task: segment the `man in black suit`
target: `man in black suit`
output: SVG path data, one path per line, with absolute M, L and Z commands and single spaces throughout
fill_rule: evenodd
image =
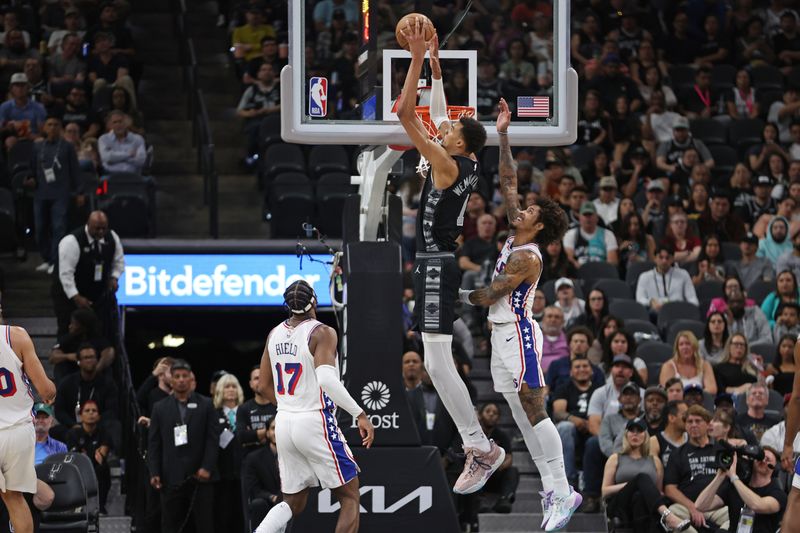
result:
M 156 403 L 153 407 L 148 435 L 148 462 L 151 485 L 161 493 L 162 515 L 162 533 L 178 533 L 193 515 L 197 533 L 213 533 L 213 488 L 210 482 L 215 474 L 220 432 L 217 420 L 217 414 L 210 399 L 191 391 L 190 385 L 191 367 L 185 360 L 176 360 L 171 367 L 171 375 L 173 395 Z

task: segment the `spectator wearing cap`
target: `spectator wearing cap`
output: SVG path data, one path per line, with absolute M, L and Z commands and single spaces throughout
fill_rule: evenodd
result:
M 622 387 L 633 379 L 635 372 L 631 358 L 626 355 L 618 355 L 613 358 L 609 379 L 606 384 L 594 391 L 590 399 L 587 411 L 589 432 L 592 436 L 586 441 L 583 462 L 585 489 L 584 493 L 585 503 L 585 512 L 596 512 L 599 508 L 599 499 L 602 482 L 602 466 L 605 461 L 605 457 L 601 450 L 599 440 L 602 418 L 619 412 L 621 406 L 619 401 Z
M 358 3 L 352 0 L 321 0 L 315 7 L 312 16 L 317 31 L 320 32 L 330 27 L 336 10 L 342 10 L 346 18 L 348 24 L 355 26 L 359 24 L 360 16 Z
M 650 449 L 652 454 L 659 457 L 664 465 L 668 464 L 669 459 L 673 451 L 679 448 L 688 441 L 685 425 L 685 416 L 689 406 L 682 400 L 669 400 L 666 404 L 662 412 L 664 427 L 658 431 L 651 431 L 650 444 Z
M 573 486 L 578 477 L 577 467 L 575 458 L 582 456 L 586 440 L 591 436 L 587 420 L 588 406 L 592 394 L 605 383 L 605 379 L 598 367 L 592 365 L 584 353 L 555 361 L 550 367 L 548 375 L 550 379 L 555 364 L 565 360 L 570 364 L 566 380 L 557 382 L 557 387 L 549 378 L 548 383 L 553 392 L 553 417 L 556 422 L 561 439 L 564 452 L 564 461 L 567 477 Z M 572 338 L 577 337 L 584 332 L 577 331 Z M 599 371 L 601 378 L 599 382 L 596 378 Z
M 172 364 L 171 371 L 173 395 L 154 405 L 148 435 L 148 452 L 147 456 L 151 486 L 160 492 L 162 515 L 162 532 L 178 532 L 186 520 L 193 519 L 197 533 L 212 533 L 214 529 L 213 487 L 210 482 L 216 478 L 216 466 L 219 447 L 220 429 L 216 412 L 210 399 L 191 391 L 190 383 L 191 367 L 185 360 L 177 360 Z
M 704 390 L 713 395 L 717 393 L 717 385 L 711 364 L 703 359 L 699 350 L 699 342 L 693 333 L 689 330 L 679 331 L 675 339 L 673 350 L 673 357 L 662 365 L 660 370 L 659 383 L 664 384 L 673 377 L 679 377 L 685 386 L 691 384 L 697 384 L 702 386 Z
M 774 263 L 768 259 L 763 254 L 759 256 L 760 243 L 758 237 L 749 231 L 745 237 L 739 244 L 741 255 L 741 259 L 728 261 L 731 269 L 737 276 L 745 288 L 751 286 L 757 281 L 771 281 L 775 276 Z
M 617 195 L 618 190 L 617 179 L 613 176 L 603 176 L 599 182 L 599 196 L 593 202 L 600 218 L 604 221 L 607 227 L 617 220 L 618 208 L 620 200 Z
M 650 310 L 652 314 L 658 313 L 664 304 L 671 301 L 686 301 L 699 306 L 697 295 L 689 273 L 679 267 L 673 266 L 674 260 L 674 254 L 671 248 L 662 244 L 657 247 L 656 254 L 656 266 L 652 269 L 641 274 L 637 282 L 636 291 L 636 301 Z
M 107 118 L 107 126 L 109 131 L 98 138 L 98 149 L 103 168 L 106 173 L 121 172 L 130 172 L 138 174 L 142 173 L 147 158 L 144 138 L 140 135 L 130 131 L 131 118 L 122 111 L 116 110 L 110 112 Z
M 87 66 L 87 78 L 92 85 L 92 95 L 107 91 L 109 87 L 122 87 L 127 90 L 135 105 L 135 96 L 136 92 L 133 80 L 130 75 L 130 62 L 126 54 L 113 54 L 113 39 L 110 33 L 98 32 L 94 37 L 94 48 L 93 53 L 89 58 Z
M 716 473 L 716 445 L 709 439 L 708 432 L 711 415 L 700 405 L 690 406 L 686 414 L 686 427 L 688 435 L 688 442 L 673 452 L 666 467 L 664 476 L 665 494 L 673 503 L 669 510 L 681 519 L 690 518 L 693 527 L 685 530 L 694 533 L 709 521 L 725 531 L 729 529 L 727 508 L 705 513 L 700 512 L 695 505 L 695 501 L 702 491 L 710 484 Z
M 620 392 L 619 399 L 620 408 L 618 412 L 603 417 L 601 424 L 599 439 L 600 449 L 607 458 L 614 453 L 619 452 L 622 448 L 622 437 L 625 426 L 630 421 L 644 416 L 642 409 L 642 392 L 637 384 L 630 382 L 623 386 Z
M 586 201 L 580 208 L 580 223 L 579 227 L 568 230 L 563 239 L 563 246 L 569 260 L 577 270 L 581 265 L 591 262 L 607 262 L 614 265 L 618 265 L 618 245 L 615 237 L 611 231 L 598 226 L 597 210 L 592 202 Z
M 544 315 L 541 321 L 541 327 L 543 335 L 542 354 L 540 365 L 543 371 L 546 372 L 551 362 L 569 355 L 569 349 L 564 329 L 565 321 L 564 314 L 560 308 L 556 306 L 549 306 L 545 308 Z
M 792 249 L 785 252 L 779 257 L 775 265 L 776 272 L 783 272 L 788 270 L 792 272 L 796 279 L 800 279 L 800 230 L 798 230 L 793 233 L 791 241 L 792 245 Z
M 64 39 L 67 35 L 74 34 L 79 39 L 76 47 L 79 51 L 81 47 L 82 40 L 86 32 L 81 29 L 81 19 L 80 12 L 75 6 L 66 8 L 63 17 L 63 29 L 56 29 L 51 32 L 48 41 L 47 46 L 51 55 L 55 55 L 60 54 L 63 50 Z
M 43 262 L 37 269 L 52 274 L 58 255 L 58 246 L 67 231 L 69 205 L 74 202 L 76 206 L 82 207 L 85 201 L 81 187 L 80 169 L 76 151 L 73 146 L 62 139 L 62 126 L 59 118 L 51 116 L 46 119 L 43 129 L 45 137 L 44 141 L 36 144 L 32 150 L 30 166 L 33 175 L 25 181 L 25 185 L 34 189 L 34 216 L 36 232 L 36 239 Z
M 704 398 L 702 385 L 695 383 L 691 383 L 683 387 L 683 397 L 688 406 L 697 405 L 704 406 Z
M 681 159 L 684 152 L 691 147 L 697 150 L 700 162 L 709 168 L 713 168 L 714 164 L 713 157 L 703 141 L 694 138 L 689 131 L 689 120 L 684 117 L 678 117 L 673 123 L 673 128 L 672 137 L 668 142 L 664 142 L 658 145 L 656 164 L 659 170 L 668 174 L 674 173 L 678 168 L 678 164 Z
M 656 179 L 651 179 L 647 185 L 645 196 L 647 201 L 641 212 L 643 223 L 644 221 L 647 233 L 651 234 L 657 242 L 663 238 L 664 228 L 667 217 L 665 202 L 666 186 L 667 178 L 658 178 Z
M 585 300 L 576 297 L 574 283 L 570 278 L 562 277 L 557 280 L 554 286 L 556 293 L 556 301 L 553 305 L 562 311 L 564 316 L 564 323 L 569 325 L 575 321 L 585 313 Z
M 71 451 L 81 453 L 87 456 L 91 461 L 98 480 L 98 488 L 100 512 L 106 514 L 106 504 L 111 484 L 111 477 L 108 462 L 108 456 L 111 449 L 111 437 L 100 424 L 101 415 L 97 402 L 90 399 L 83 402 L 79 407 L 80 423 L 68 431 L 66 439 L 67 446 Z
M 33 101 L 30 97 L 30 86 L 26 75 L 20 71 L 11 76 L 10 98 L 0 105 L 0 125 L 2 129 L 6 148 L 10 149 L 18 139 L 33 139 L 37 137 L 47 117 L 46 109 L 39 103 Z
M 36 438 L 35 451 L 35 464 L 41 464 L 49 456 L 54 454 L 66 452 L 67 448 L 66 444 L 49 436 L 49 432 L 55 420 L 53 408 L 49 405 L 39 402 L 34 405 L 34 426 Z
M 627 524 L 635 524 L 649 531 L 654 531 L 659 517 L 663 528 L 668 531 L 680 531 L 689 521 L 677 517 L 668 510 L 661 496 L 660 489 L 663 473 L 663 466 L 660 459 L 650 451 L 649 439 L 645 422 L 640 419 L 632 419 L 627 422 L 620 432 L 620 448 L 608 458 L 604 471 L 602 493 L 607 502 L 607 512 L 610 517 L 621 519 Z
M 260 55 L 261 47 L 261 40 L 266 37 L 276 38 L 276 34 L 274 28 L 270 25 L 264 23 L 263 16 L 262 6 L 254 3 L 249 5 L 246 12 L 246 24 L 235 28 L 232 35 L 232 45 L 234 49 L 233 54 L 242 69 L 245 62 L 255 59 Z M 329 20 L 326 26 L 331 25 Z
M 756 179 L 753 185 L 753 195 L 748 198 L 738 211 L 740 216 L 747 225 L 751 228 L 762 215 L 774 215 L 777 211 L 777 202 L 771 197 L 771 193 L 774 183 L 771 177 L 766 175 L 759 175 Z
M 615 109 L 616 100 L 620 97 L 626 97 L 630 103 L 630 112 L 637 112 L 642 106 L 643 102 L 637 86 L 635 82 L 621 72 L 621 59 L 617 53 L 608 53 L 602 61 L 602 74 L 593 78 L 588 85 L 589 88 L 597 90 L 604 107 L 607 110 Z
M 665 421 L 663 418 L 664 414 L 664 408 L 668 400 L 667 394 L 664 388 L 658 385 L 651 385 L 645 390 L 644 399 L 644 422 L 646 423 L 648 431 L 652 434 L 660 430 L 664 427 Z
M 714 190 L 709 209 L 704 212 L 698 219 L 698 227 L 702 237 L 706 238 L 711 235 L 717 235 L 722 242 L 740 242 L 746 234 L 745 224 L 737 214 L 731 212 L 731 205 L 730 194 L 728 190 L 719 188 Z
M 261 122 L 266 116 L 279 113 L 281 100 L 280 89 L 280 84 L 276 75 L 275 68 L 272 63 L 263 62 L 259 68 L 255 83 L 249 86 L 244 92 L 237 107 L 237 117 L 244 119 L 243 129 L 247 139 L 247 156 L 253 158 L 257 155 L 259 144 L 259 131 Z
M 776 265 L 782 255 L 792 250 L 792 243 L 789 237 L 789 232 L 790 224 L 788 219 L 782 216 L 774 216 L 768 225 L 765 237 L 759 242 L 756 256 L 768 261 L 772 265 Z

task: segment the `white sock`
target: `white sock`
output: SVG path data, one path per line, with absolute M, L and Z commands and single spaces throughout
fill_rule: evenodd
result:
M 549 468 L 549 472 L 552 477 L 553 489 L 556 496 L 568 496 L 570 493 L 570 487 L 567 481 L 564 464 L 562 443 L 557 429 L 550 418 L 543 420 L 533 427 L 537 439 L 544 453 L 544 457 Z
M 449 414 L 452 418 L 460 434 L 465 446 L 476 448 L 483 452 L 490 451 L 491 445 L 481 427 L 466 386 L 457 372 L 452 353 L 452 336 L 448 335 L 427 333 L 423 332 L 422 336 L 425 354 L 425 366 L 436 390 Z
M 511 409 L 513 417 L 517 425 L 520 430 L 529 452 L 536 465 L 541 477 L 544 492 L 549 492 L 553 490 L 553 478 L 550 472 L 550 467 L 545 458 L 545 454 L 534 430 L 525 412 L 517 393 L 503 393 L 504 396 Z
M 292 510 L 286 502 L 280 502 L 280 503 L 271 508 L 266 516 L 256 530 L 255 533 L 284 533 L 286 525 L 292 518 Z

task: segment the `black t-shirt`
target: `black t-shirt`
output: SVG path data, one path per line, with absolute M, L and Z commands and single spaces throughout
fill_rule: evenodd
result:
M 776 499 L 780 505 L 779 512 L 772 514 L 756 514 L 753 526 L 752 533 L 774 533 L 779 527 L 787 502 L 787 495 L 777 484 L 775 480 L 771 480 L 769 484 L 763 487 L 755 489 L 750 487 L 753 492 L 762 497 L 770 496 Z M 744 503 L 739 493 L 729 480 L 725 480 L 719 489 L 718 494 L 723 501 L 727 504 L 730 522 L 729 531 L 736 531 Z
M 457 255 L 466 257 L 474 263 L 481 265 L 484 261 L 496 259 L 497 251 L 496 244 L 492 241 L 486 241 L 478 237 L 474 237 L 466 241 Z
M 773 47 L 776 56 L 785 51 L 795 52 L 800 51 L 800 34 L 795 34 L 795 36 L 790 38 L 783 33 L 779 33 L 773 37 Z M 792 64 L 797 63 L 797 60 L 793 60 Z
M 727 387 L 738 387 L 747 383 L 752 383 L 756 382 L 756 377 L 742 370 L 742 366 L 729 362 L 727 363 L 720 363 L 714 366 L 714 372 L 716 381 L 720 392 L 725 392 Z
M 270 403 L 263 405 L 256 402 L 255 399 L 250 399 L 238 407 L 236 415 L 236 433 L 243 447 L 243 453 L 246 455 L 262 446 L 258 439 L 257 430 L 268 428 L 277 411 L 275 406 Z
M 67 434 L 66 440 L 66 444 L 69 450 L 85 454 L 89 457 L 94 465 L 98 466 L 95 457 L 96 450 L 103 446 L 111 447 L 111 440 L 103 428 L 98 425 L 93 434 L 87 433 L 82 426 L 78 426 L 71 428 Z
M 114 83 L 117 77 L 118 69 L 123 68 L 128 69 L 130 68 L 130 64 L 127 58 L 120 54 L 117 54 L 110 59 L 108 63 L 103 62 L 99 56 L 91 56 L 88 62 L 87 72 L 91 73 L 93 72 L 97 75 L 98 79 L 103 78 L 109 83 Z
M 749 432 L 754 436 L 757 442 L 760 442 L 761 438 L 766 431 L 768 429 L 781 421 L 779 417 L 768 414 L 765 413 L 764 417 L 760 419 L 753 418 L 747 413 L 742 413 L 737 416 L 735 421 L 737 426 L 746 433 Z
M 589 401 L 593 392 L 599 387 L 593 382 L 585 392 L 578 389 L 574 382 L 570 379 L 568 383 L 559 387 L 554 394 L 553 401 L 562 399 L 567 401 L 567 411 L 570 415 L 588 419 L 588 409 Z
M 694 86 L 681 91 L 678 96 L 680 105 L 685 111 L 700 114 L 705 110 L 707 101 L 712 113 L 716 114 L 719 98 L 719 94 L 713 89 L 702 90 Z
M 673 484 L 691 501 L 695 501 L 702 491 L 715 477 L 717 470 L 715 463 L 715 447 L 710 441 L 705 447 L 697 447 L 688 442 L 671 453 L 664 475 L 664 485 Z
M 53 348 L 57 348 L 67 354 L 72 353 L 77 353 L 79 346 L 85 342 L 90 343 L 95 349 L 99 357 L 105 349 L 113 346 L 106 338 L 99 336 L 87 340 L 82 335 L 66 334 L 59 339 L 57 343 Z M 54 371 L 57 383 L 59 383 L 66 376 L 78 371 L 77 363 L 73 361 L 63 361 L 54 365 Z
M 492 433 L 487 433 L 487 437 L 492 439 L 496 444 L 502 448 L 508 453 L 512 453 L 512 447 L 511 440 L 507 434 L 497 426 L 490 432 Z
M 660 452 L 660 458 L 665 469 L 668 464 L 673 452 L 681 446 L 676 446 L 671 442 L 665 438 L 662 431 L 655 432 L 655 436 L 659 444 Z

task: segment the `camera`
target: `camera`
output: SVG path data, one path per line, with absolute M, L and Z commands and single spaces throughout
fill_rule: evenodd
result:
M 764 451 L 760 446 L 756 445 L 733 446 L 726 441 L 719 441 L 717 444 L 717 450 L 715 456 L 715 460 L 717 468 L 725 470 L 729 469 L 734 459 L 734 455 L 738 456 L 737 469 L 736 473 L 743 482 L 749 483 L 752 473 L 754 460 L 764 460 Z

